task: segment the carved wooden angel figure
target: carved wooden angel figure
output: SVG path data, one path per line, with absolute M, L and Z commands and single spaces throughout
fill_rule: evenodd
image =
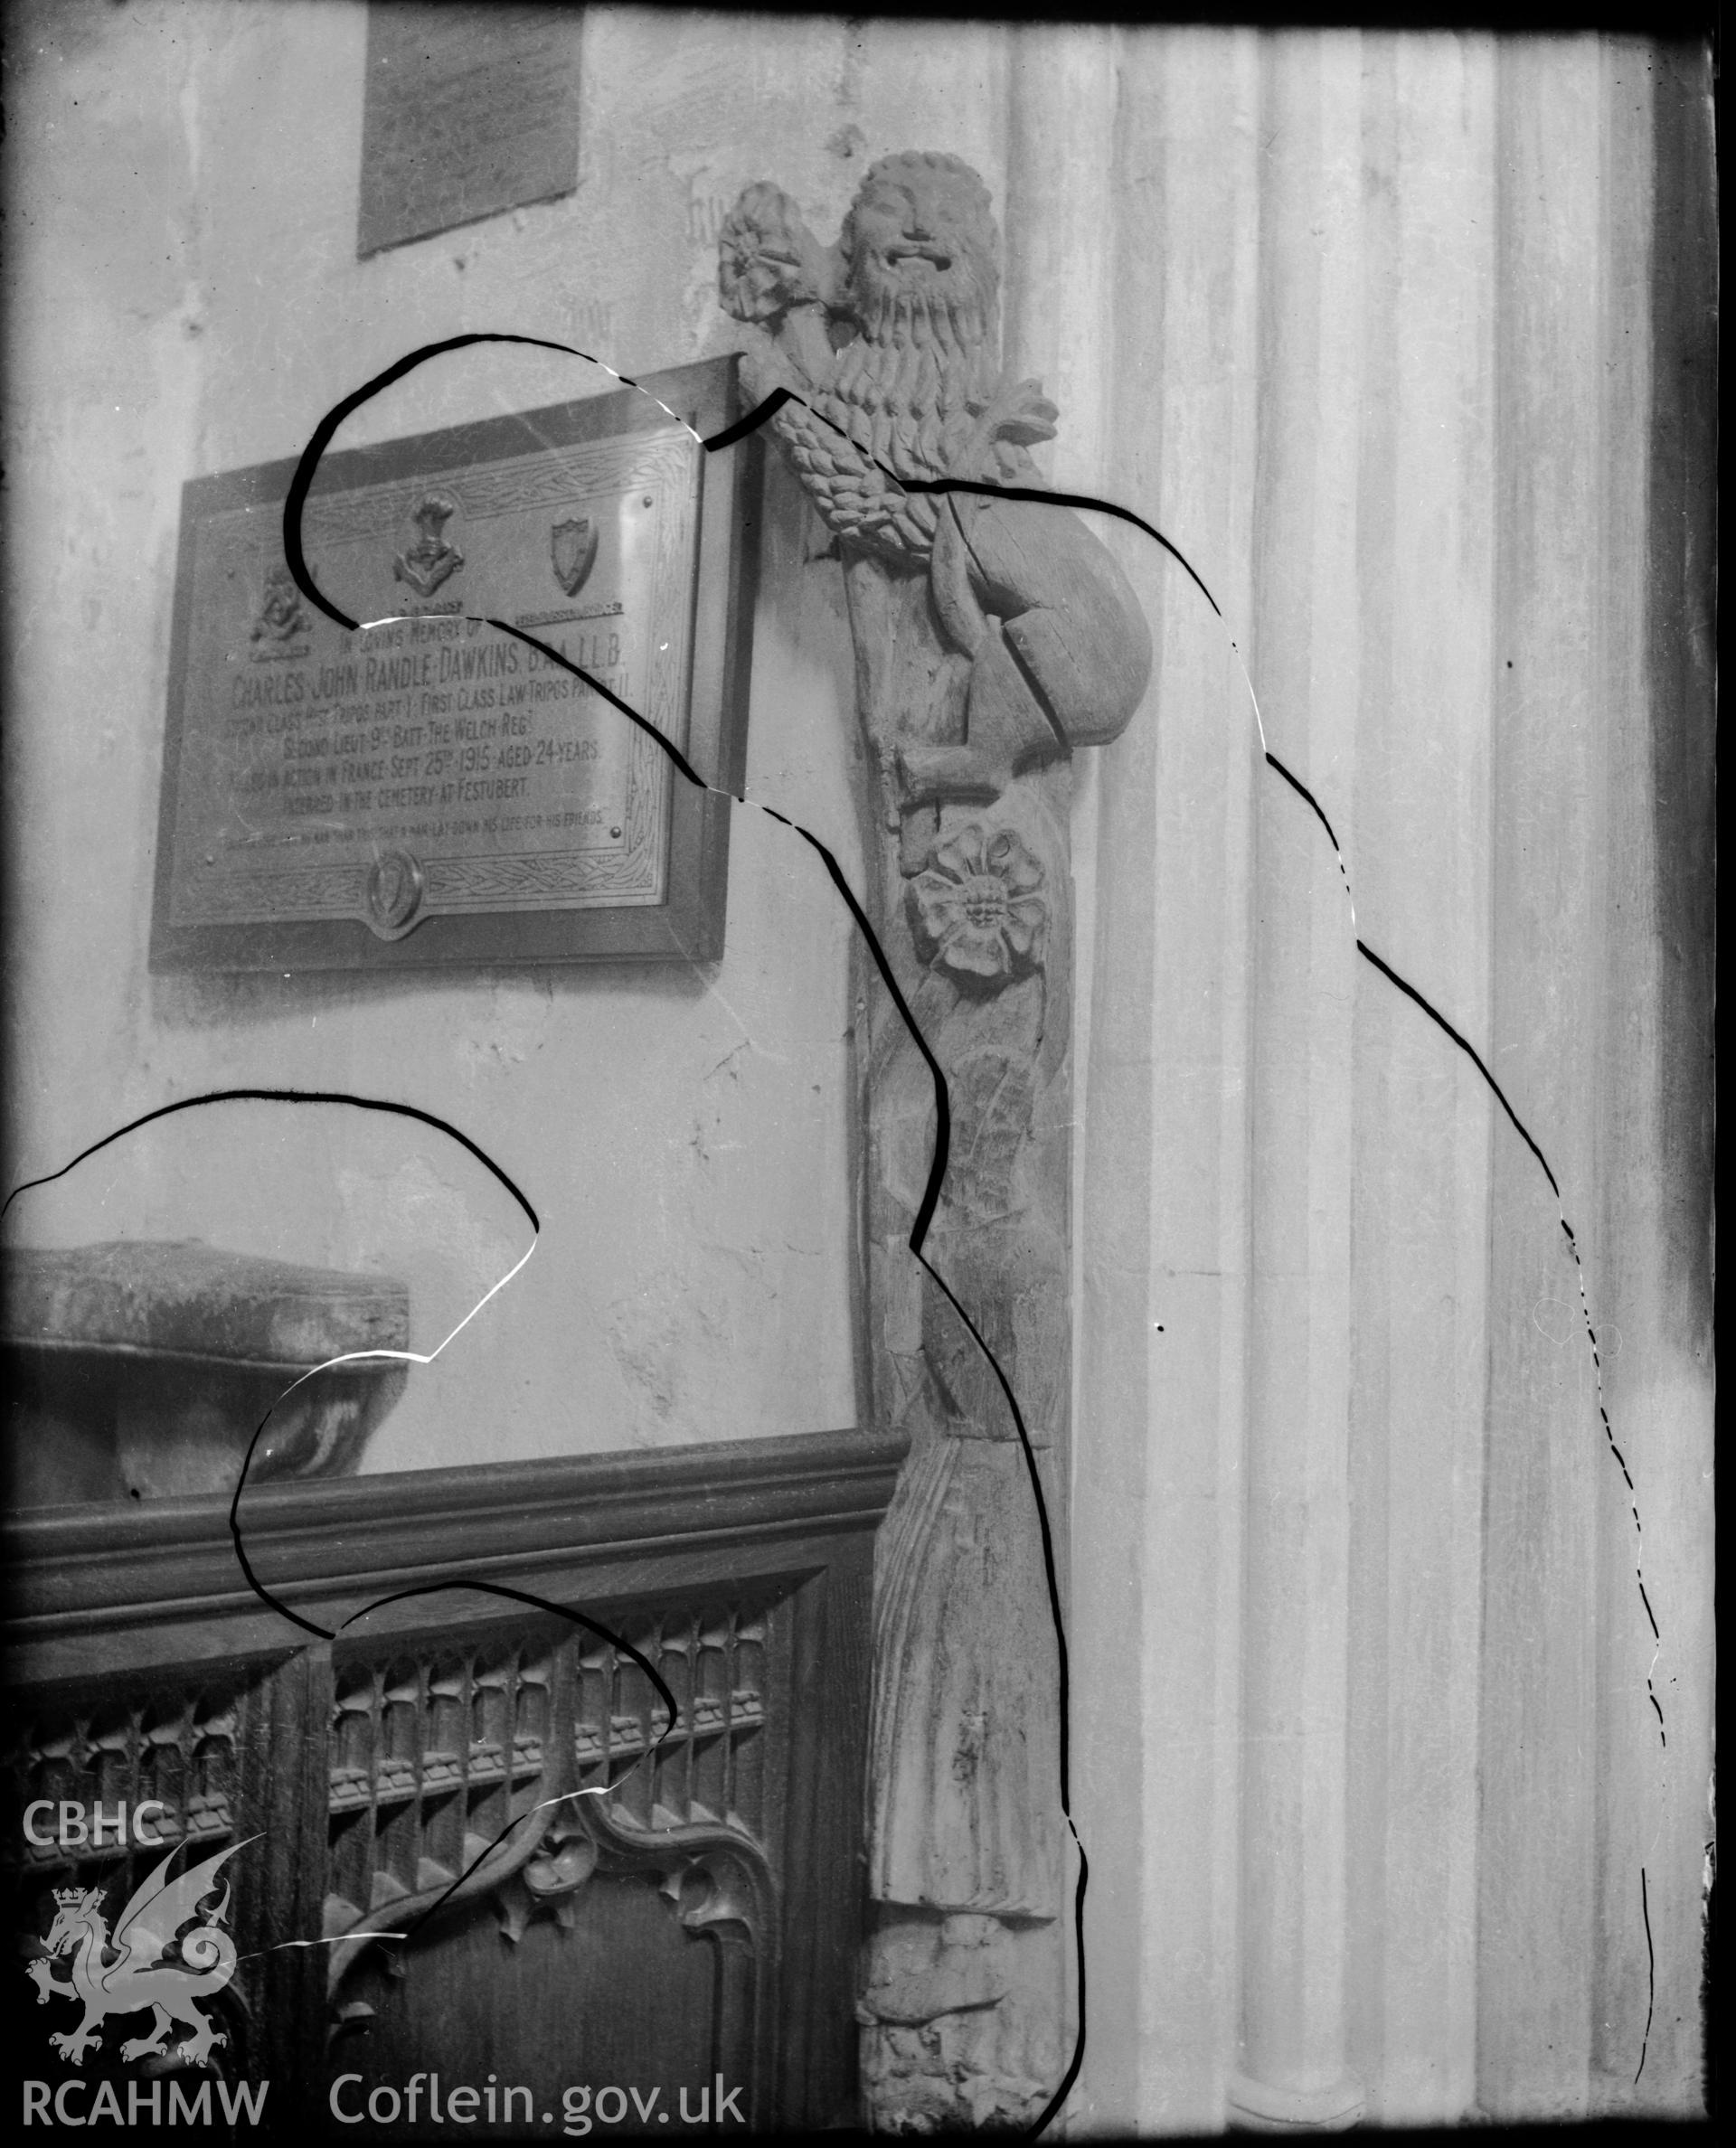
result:
M 799 396 L 772 420 L 780 446 L 838 545 L 854 641 L 859 711 L 873 771 L 866 808 L 873 926 L 948 1087 L 950 1163 L 925 1251 L 987 1343 L 987 1354 L 907 1249 L 935 1146 L 933 1080 L 868 961 L 859 958 L 857 1059 L 864 1141 L 858 1211 L 873 1414 L 909 1427 L 913 1447 L 878 1548 L 869 1832 L 872 1928 L 859 2010 L 868 2119 L 883 2131 L 1029 2124 L 1051 2097 L 1066 2063 L 1064 1822 L 1060 1809 L 1058 1657 L 1036 1499 L 995 1366 L 1012 1386 L 1035 1451 L 1057 1541 L 1061 1540 L 1071 1342 L 1069 1231 L 1072 927 L 1068 824 L 1071 751 L 1116 738 L 1144 694 L 1152 651 L 1142 612 L 1116 561 L 1070 510 L 973 495 L 912 495 L 901 480 L 952 477 L 1001 485 L 1040 485 L 1028 448 L 1053 436 L 1056 413 L 1036 382 L 1003 377 L 998 357 L 998 239 L 981 179 L 954 156 L 906 153 L 868 171 L 834 248 L 819 246 L 788 196 L 764 182 L 745 190 L 722 232 L 720 286 L 725 309 L 764 332 L 743 368 L 755 401 L 782 384 Z

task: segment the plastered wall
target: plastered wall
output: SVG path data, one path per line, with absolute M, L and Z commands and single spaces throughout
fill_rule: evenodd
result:
M 833 229 L 868 161 L 895 147 L 944 144 L 973 159 L 1001 193 L 1002 63 L 995 34 L 882 25 L 569 10 L 581 52 L 580 182 L 576 193 L 359 261 L 354 258 L 366 10 L 315 0 L 257 8 L 150 0 L 126 10 L 18 9 L 11 45 L 12 711 L 7 743 L 14 1060 L 9 1175 L 51 1171 L 103 1133 L 165 1101 L 232 1085 L 335 1088 L 412 1102 L 460 1126 L 524 1189 L 545 1225 L 534 1258 L 397 1407 L 364 1465 L 388 1468 L 799 1430 L 854 1422 L 845 1136 L 847 922 L 810 851 L 757 812 L 734 815 L 725 957 L 715 966 L 511 969 L 388 978 L 152 976 L 146 964 L 177 517 L 184 479 L 297 453 L 326 407 L 412 346 L 468 329 L 510 329 L 572 343 L 632 374 L 734 347 L 713 296 L 717 225 L 743 183 L 774 173 L 820 229 Z M 20 1239 L 68 1245 L 111 1236 L 200 1236 L 223 1247 L 408 1277 L 418 1350 L 431 1350 L 525 1248 L 528 1229 L 511 1200 L 456 1148 L 418 1128 L 344 1111 L 230 1106 L 170 1119 L 14 1211 Z M 772 475 L 753 650 L 748 789 L 822 833 L 855 876 L 854 725 L 839 577 L 780 469 Z M 495 349 L 427 368 L 344 429 L 341 447 L 612 388 L 595 366 Z

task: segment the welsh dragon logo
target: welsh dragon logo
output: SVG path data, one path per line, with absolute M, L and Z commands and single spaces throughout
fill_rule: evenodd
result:
M 226 2042 L 193 2003 L 224 1988 L 238 1963 L 233 1938 L 221 1927 L 231 1904 L 227 1880 L 221 1898 L 191 1930 L 203 1899 L 215 1892 L 218 1869 L 244 1844 L 239 1843 L 173 1879 L 166 1877 L 174 1850 L 146 1876 L 122 1910 L 111 1937 L 101 1908 L 102 1888 L 55 1889 L 56 1915 L 43 1943 L 48 1953 L 25 1965 L 37 1986 L 39 2004 L 61 1996 L 81 2002 L 85 2011 L 76 2030 L 52 2033 L 49 2041 L 75 2067 L 100 2040 L 100 2026 L 108 2015 L 125 2016 L 150 2010 L 155 2016 L 152 2032 L 122 2043 L 122 2060 L 164 2054 L 173 2024 L 191 2031 L 180 2051 L 192 2063 L 204 2063 L 214 2046 Z M 179 1933 L 179 1964 L 164 1958 Z M 70 1976 L 63 1981 L 55 1972 L 70 1955 Z

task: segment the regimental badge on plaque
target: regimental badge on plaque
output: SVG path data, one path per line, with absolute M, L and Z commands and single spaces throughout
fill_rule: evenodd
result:
M 184 493 L 152 944 L 155 968 L 248 969 L 716 956 L 722 949 L 729 803 L 744 759 L 750 622 L 745 602 L 759 448 L 752 438 L 708 457 L 699 440 L 728 427 L 736 413 L 733 357 L 684 368 L 587 400 L 326 457 L 304 509 L 302 547 L 317 588 L 361 627 L 345 630 L 307 599 L 287 567 L 282 513 L 294 460 L 192 482 Z M 707 778 L 699 789 L 609 697 L 627 702 Z M 533 648 L 489 623 L 503 619 L 546 646 Z

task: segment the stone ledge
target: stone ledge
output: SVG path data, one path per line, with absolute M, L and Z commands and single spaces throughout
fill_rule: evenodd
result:
M 223 1251 L 198 1240 L 113 1241 L 70 1249 L 8 1248 L 0 1260 L 0 1339 L 6 1343 L 281 1366 L 303 1370 L 349 1351 L 408 1348 L 409 1305 L 407 1286 L 390 1278 L 318 1268 Z
M 9 1372 L 5 1454 L 10 1499 L 25 1508 L 232 1491 L 251 1445 L 250 1478 L 341 1475 L 354 1468 L 367 1438 L 402 1392 L 407 1367 L 386 1358 L 303 1377 L 331 1360 L 361 1352 L 405 1352 L 409 1334 L 408 1287 L 398 1281 L 224 1252 L 197 1241 L 115 1241 L 70 1249 L 8 1248 L 0 1261 L 0 1346 Z

